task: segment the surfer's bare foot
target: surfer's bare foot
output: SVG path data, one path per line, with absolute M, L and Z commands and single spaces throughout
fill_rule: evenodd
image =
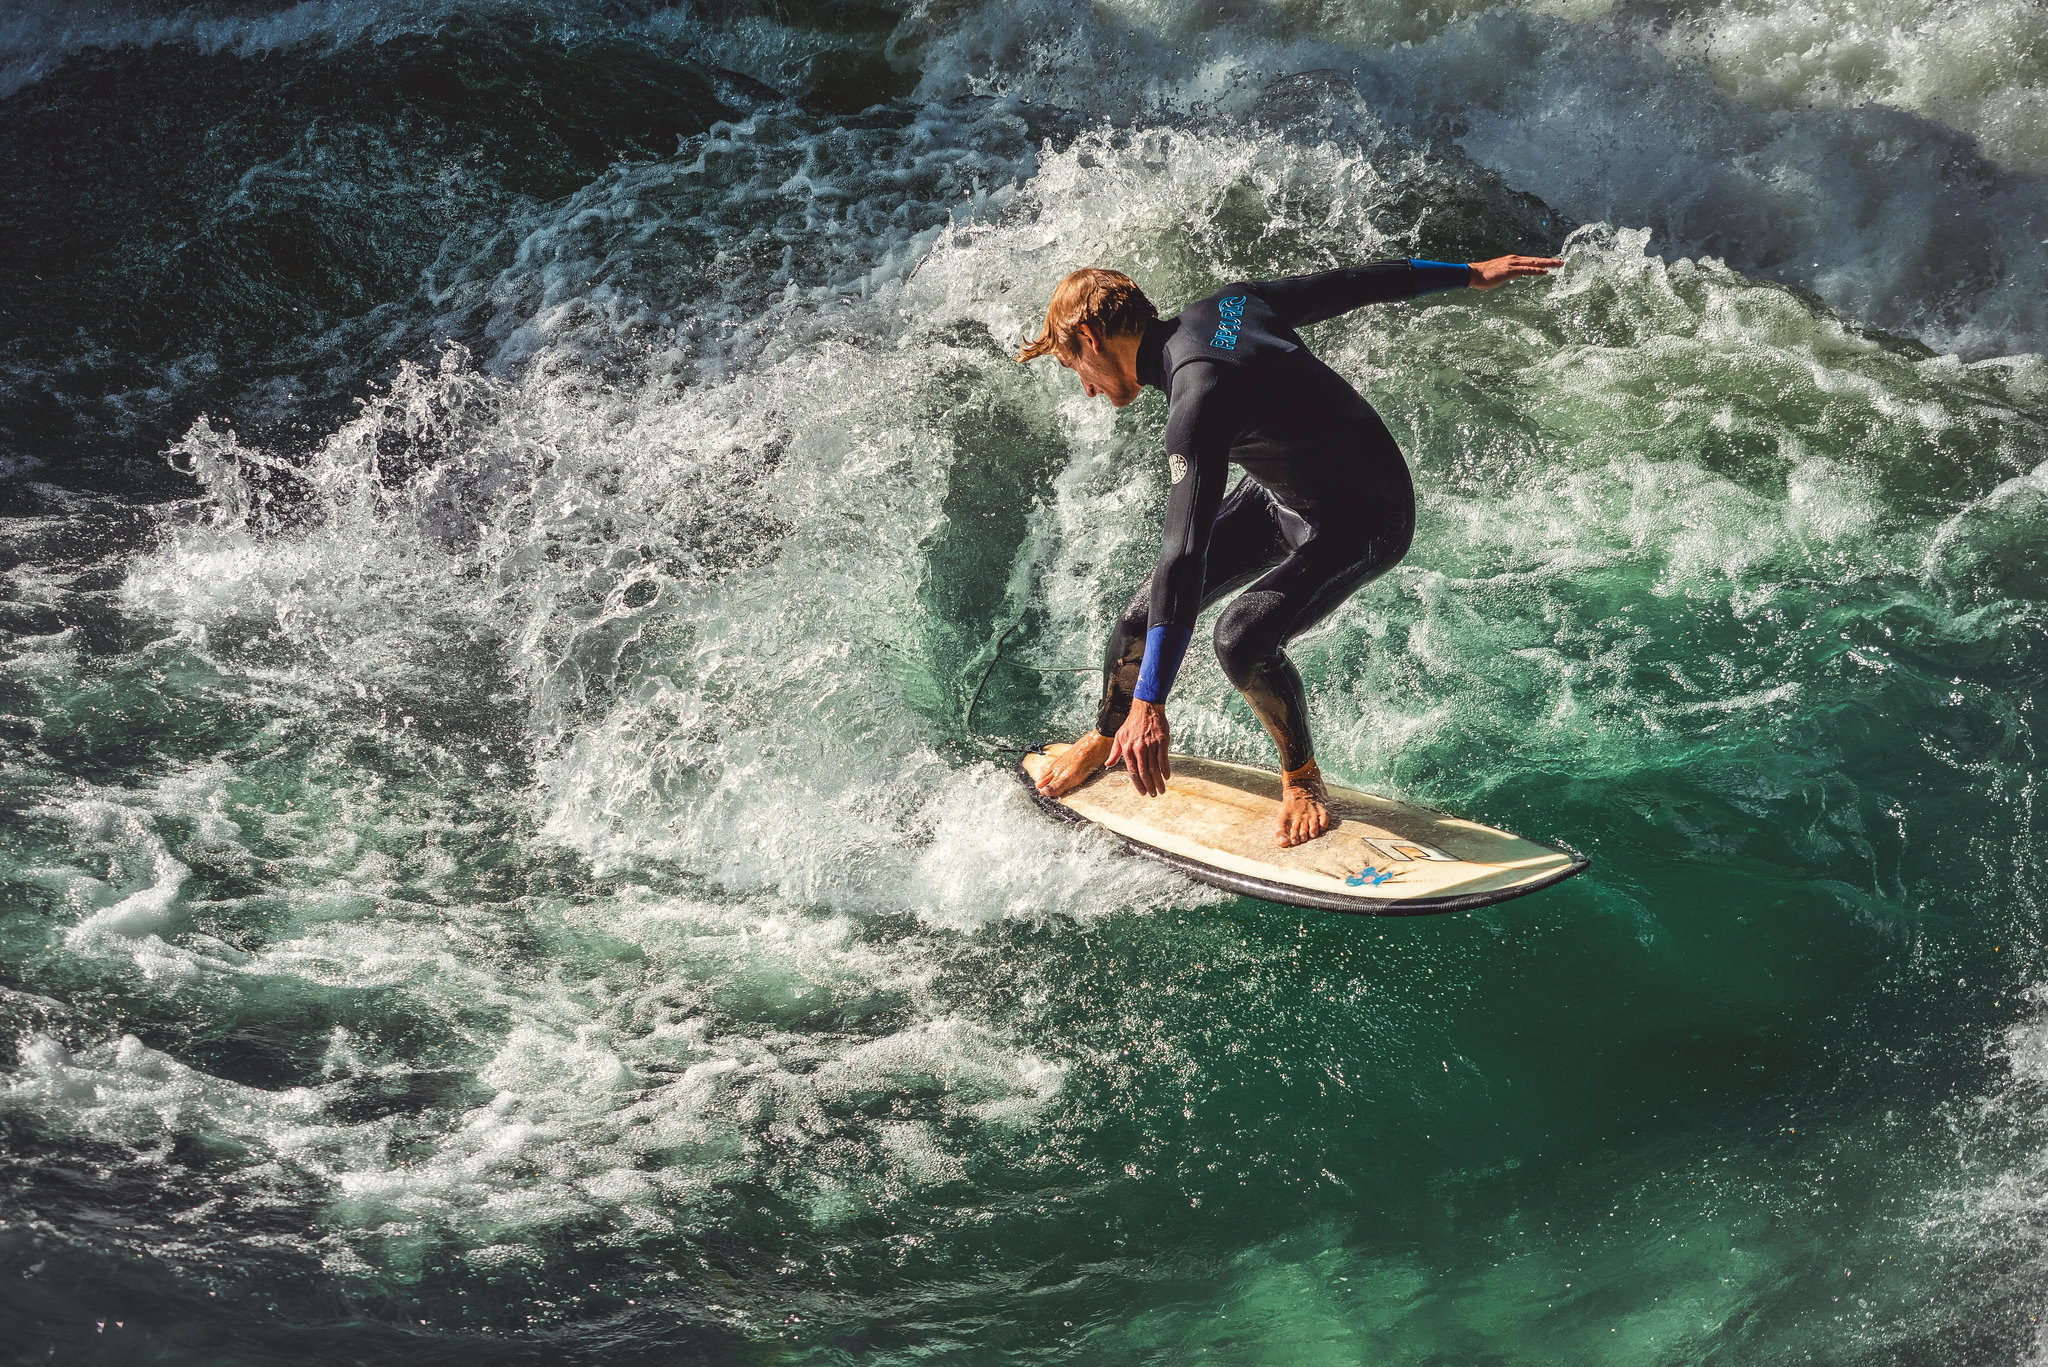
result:
M 1049 761 L 1036 785 L 1037 792 L 1057 799 L 1076 788 L 1104 766 L 1113 746 L 1113 739 L 1092 730 Z
M 1283 772 L 1282 801 L 1274 842 L 1282 848 L 1297 846 L 1324 835 L 1332 825 L 1327 803 L 1327 792 L 1316 762 L 1312 759 L 1297 770 Z

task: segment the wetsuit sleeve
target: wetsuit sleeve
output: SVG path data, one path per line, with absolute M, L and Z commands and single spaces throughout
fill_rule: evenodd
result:
M 1166 431 L 1171 483 L 1160 555 L 1152 576 L 1152 599 L 1145 651 L 1133 696 L 1142 701 L 1164 703 L 1185 654 L 1200 607 L 1209 541 L 1228 478 L 1228 453 L 1234 433 L 1224 396 L 1218 391 L 1223 375 L 1218 366 L 1195 361 L 1177 369 L 1172 382 L 1173 400 Z
M 1462 287 L 1469 283 L 1470 273 L 1468 266 L 1417 260 L 1381 261 L 1322 273 L 1257 284 L 1253 287 L 1287 326 L 1298 328 L 1325 321 L 1368 304 L 1402 301 L 1436 290 Z

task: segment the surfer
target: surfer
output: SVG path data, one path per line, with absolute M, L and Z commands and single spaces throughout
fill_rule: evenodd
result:
M 1326 791 L 1313 755 L 1302 680 L 1282 647 L 1404 556 L 1415 528 L 1414 494 L 1407 463 L 1381 418 L 1353 387 L 1309 352 L 1295 330 L 1365 306 L 1451 288 L 1491 289 L 1518 277 L 1547 274 L 1559 259 L 1512 255 L 1465 265 L 1398 259 L 1271 282 L 1233 282 L 1165 320 L 1128 275 L 1094 267 L 1071 272 L 1054 290 L 1042 335 L 1021 350 L 1020 363 L 1050 353 L 1079 377 L 1087 394 L 1126 407 L 1149 385 L 1168 395 L 1165 441 L 1169 492 L 1162 547 L 1155 567 L 1116 622 L 1106 649 L 1102 698 L 1094 728 L 1047 765 L 1036 787 L 1047 796 L 1061 797 L 1104 766 L 1124 763 L 1138 792 L 1157 797 L 1170 777 L 1169 732 L 1164 706 L 1201 610 L 1248 584 L 1217 621 L 1214 646 L 1224 671 L 1268 732 L 1280 753 L 1284 786 L 1275 842 L 1285 848 L 1315 839 L 1331 827 Z M 1246 474 L 1226 496 L 1228 466 L 1234 463 Z

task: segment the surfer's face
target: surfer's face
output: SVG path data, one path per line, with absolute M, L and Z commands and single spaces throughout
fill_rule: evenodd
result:
M 1089 324 L 1082 324 L 1077 330 L 1078 352 L 1073 358 L 1061 357 L 1062 362 L 1079 377 L 1089 397 L 1104 396 L 1116 407 L 1126 406 L 1138 397 L 1142 389 L 1136 374 L 1135 360 L 1140 338 L 1138 333 L 1100 338 Z

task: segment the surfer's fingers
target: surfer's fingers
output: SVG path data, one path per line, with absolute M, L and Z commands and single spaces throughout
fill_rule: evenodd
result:
M 1561 259 L 1512 255 L 1478 264 L 1479 277 L 1472 282 L 1478 288 L 1491 288 L 1514 279 L 1543 275 L 1564 265 Z
M 1138 778 L 1139 791 L 1148 796 L 1157 796 L 1164 789 L 1159 777 L 1157 756 L 1151 746 L 1141 744 L 1134 747 L 1129 759 Z
M 1118 736 L 1117 747 L 1134 786 L 1141 793 L 1149 792 L 1145 748 L 1141 742 L 1133 741 L 1120 731 Z

